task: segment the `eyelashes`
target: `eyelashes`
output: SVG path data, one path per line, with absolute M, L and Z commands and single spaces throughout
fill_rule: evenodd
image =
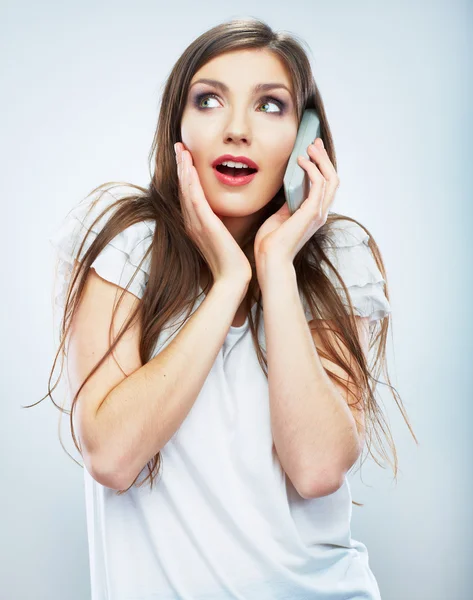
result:
M 268 114 L 272 114 L 281 115 L 285 113 L 286 109 L 286 103 L 271 96 L 265 96 L 260 99 L 260 104 L 264 104 L 269 102 L 274 103 L 280 108 L 279 112 L 275 111 L 261 111 L 264 112 L 268 112 Z M 193 104 L 198 110 L 205 111 L 209 108 L 200 106 L 200 104 L 204 99 L 209 98 L 214 98 L 218 99 L 217 95 L 213 93 L 202 93 L 195 96 L 193 100 Z

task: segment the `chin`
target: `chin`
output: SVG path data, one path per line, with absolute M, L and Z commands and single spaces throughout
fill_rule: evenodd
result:
M 209 202 L 209 204 L 216 215 L 220 217 L 227 217 L 242 218 L 250 216 L 257 212 L 263 207 L 259 206 L 250 206 L 246 203 L 237 205 L 228 203 L 223 204 L 221 201 L 214 205 Z

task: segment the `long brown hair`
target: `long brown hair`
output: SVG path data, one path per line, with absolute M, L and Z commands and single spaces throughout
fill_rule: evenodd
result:
M 154 168 L 149 186 L 145 188 L 129 183 L 124 185 L 134 188 L 132 193 L 120 198 L 99 215 L 90 228 L 109 211 L 113 213 L 86 252 L 81 262 L 76 261 L 71 273 L 60 328 L 60 341 L 48 382 L 48 393 L 39 402 L 49 396 L 56 407 L 70 416 L 70 426 L 75 446 L 82 455 L 74 433 L 73 410 L 81 389 L 108 356 L 135 319 L 140 319 L 142 333 L 139 348 L 142 364 L 150 360 L 160 332 L 167 321 L 188 306 L 188 317 L 199 292 L 201 268 L 205 269 L 208 275 L 207 292 L 213 282 L 211 273 L 202 254 L 186 233 L 178 195 L 178 183 L 173 145 L 180 140 L 180 123 L 186 101 L 189 84 L 195 72 L 213 58 L 225 52 L 248 49 L 268 49 L 284 62 L 292 78 L 296 99 L 296 111 L 300 123 L 304 108 L 315 108 L 320 120 L 322 140 L 332 163 L 337 168 L 334 146 L 321 95 L 314 80 L 309 59 L 303 47 L 304 43 L 291 33 L 274 31 L 263 21 L 251 18 L 231 20 L 220 24 L 203 33 L 186 48 L 169 75 L 163 92 L 158 122 L 148 161 Z M 107 352 L 87 377 L 73 398 L 70 412 L 55 404 L 51 393 L 57 386 L 63 371 L 66 340 L 72 320 L 81 298 L 89 268 L 108 242 L 126 228 L 139 221 L 149 219 L 155 221 L 155 232 L 146 257 L 150 262 L 150 276 L 141 301 Z M 316 325 L 328 353 L 318 352 L 344 369 L 362 392 L 362 405 L 365 411 L 366 446 L 378 465 L 382 466 L 371 451 L 372 431 L 380 445 L 378 452 L 390 462 L 397 477 L 398 464 L 395 446 L 388 426 L 375 398 L 377 379 L 382 368 L 391 389 L 385 358 L 386 339 L 390 316 L 380 319 L 370 331 L 370 349 L 376 349 L 373 365 L 368 365 L 358 339 L 352 304 L 344 281 L 340 278 L 344 298 L 335 288 L 321 267 L 323 263 L 338 276 L 338 272 L 324 251 L 332 224 L 339 219 L 348 219 L 361 226 L 369 236 L 369 246 L 385 282 L 385 296 L 390 300 L 385 269 L 378 247 L 370 232 L 354 219 L 330 212 L 327 221 L 305 245 L 294 259 L 298 285 L 308 306 L 318 321 L 330 316 L 339 331 L 357 366 L 357 372 L 340 357 L 324 330 Z M 282 186 L 262 212 L 261 218 L 251 229 L 241 245 L 253 268 L 253 276 L 245 299 L 254 346 L 263 372 L 268 376 L 266 355 L 259 343 L 257 334 L 262 315 L 261 296 L 250 251 L 258 227 L 285 202 L 284 191 Z M 151 488 L 161 466 L 161 457 L 159 452 L 147 465 L 149 473 L 139 486 L 149 479 Z M 107 181 L 90 193 L 99 192 L 99 198 L 92 202 L 91 209 L 104 193 L 123 183 Z M 394 456 L 394 464 L 388 459 L 378 429 L 386 436 Z M 414 438 L 417 442 L 398 394 L 394 391 L 393 396 Z M 58 358 L 62 351 L 61 371 L 54 387 L 50 386 Z M 330 377 L 348 388 L 343 379 L 329 372 Z M 254 319 L 250 309 L 254 300 L 258 309 Z M 77 253 L 82 252 L 87 233 Z

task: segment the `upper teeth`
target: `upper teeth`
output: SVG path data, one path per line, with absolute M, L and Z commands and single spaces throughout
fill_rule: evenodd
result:
M 230 161 L 226 161 L 219 164 L 222 165 L 235 168 L 249 168 L 249 166 L 247 164 L 239 162 Z

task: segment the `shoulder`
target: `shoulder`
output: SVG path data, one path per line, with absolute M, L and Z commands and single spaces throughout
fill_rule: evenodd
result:
M 124 288 L 129 284 L 128 289 L 138 297 L 142 297 L 150 273 L 150 256 L 148 251 L 153 239 L 155 228 L 155 221 L 151 219 L 136 222 L 120 231 L 106 243 L 91 265 L 100 276 Z M 107 190 L 96 198 L 87 198 L 68 212 L 66 216 L 49 237 L 49 241 L 55 248 L 61 261 L 73 266 L 75 260 L 82 261 L 85 254 L 119 206 L 119 199 Z
M 340 216 L 327 223 L 325 230 L 326 236 L 324 239 L 324 247 L 329 250 L 337 248 L 351 247 L 359 245 L 363 243 L 367 245 L 369 240 L 370 236 L 366 229 L 355 220 L 345 216 Z
M 370 322 L 383 318 L 392 311 L 387 296 L 387 284 L 384 266 L 378 246 L 374 241 L 366 229 L 357 222 L 349 217 L 339 217 L 327 224 L 325 236 L 321 245 L 330 264 L 325 259 L 321 264 L 321 268 L 337 290 L 342 292 L 343 288 L 340 278 L 346 287 L 356 315 L 370 318 Z M 341 293 L 342 300 L 346 294 Z M 374 254 L 372 246 L 377 250 Z
M 85 199 L 71 209 L 49 237 L 50 242 L 60 250 L 66 251 L 76 247 L 85 237 L 90 230 L 92 241 L 102 230 L 111 217 L 119 207 L 120 199 L 107 190 L 98 196 Z M 116 246 L 129 250 L 153 236 L 155 228 L 155 221 L 151 219 L 137 222 L 119 232 L 114 240 Z M 65 244 L 66 239 L 70 244 Z M 68 254 L 63 258 L 69 258 Z
M 352 285 L 363 285 L 369 282 L 384 281 L 384 279 L 370 245 L 370 235 L 366 229 L 354 220 L 347 217 L 341 217 L 330 222 L 326 228 L 324 237 L 321 245 L 327 258 L 337 270 L 341 271 L 345 285 L 348 287 Z M 327 275 L 333 269 L 323 260 L 322 267 Z M 340 287 L 339 281 L 336 287 Z

